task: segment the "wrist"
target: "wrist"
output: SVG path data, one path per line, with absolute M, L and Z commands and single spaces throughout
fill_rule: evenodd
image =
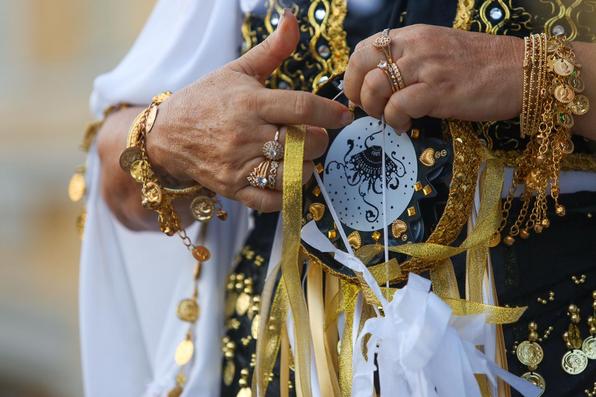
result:
M 146 152 L 154 171 L 160 179 L 173 186 L 187 186 L 193 182 L 182 169 L 175 165 L 176 154 L 172 149 L 172 143 L 169 136 L 175 128 L 175 124 L 172 119 L 169 100 L 159 106 L 157 116 L 151 132 L 146 137 Z
M 509 84 L 507 85 L 508 97 L 505 103 L 510 102 L 512 118 L 520 115 L 522 111 L 523 95 L 523 78 L 524 40 L 520 38 L 512 36 L 505 36 L 503 41 L 505 48 L 502 61 L 506 63 L 506 80 Z

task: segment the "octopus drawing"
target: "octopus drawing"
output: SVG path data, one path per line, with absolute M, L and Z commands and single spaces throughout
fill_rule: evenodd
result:
M 355 142 L 360 138 L 352 137 L 346 140 L 346 150 L 343 158 L 329 161 L 324 169 L 327 176 L 334 171 L 340 171 L 345 179 L 345 183 L 352 187 L 357 188 L 357 192 L 362 203 L 365 208 L 364 213 L 367 222 L 376 224 L 381 213 L 378 201 L 369 198 L 382 195 L 382 157 L 383 151 L 380 145 L 384 130 L 378 122 L 371 125 L 379 128 L 366 137 L 362 143 Z M 386 147 L 385 158 L 386 173 L 385 178 L 387 191 L 395 191 L 400 187 L 401 181 L 406 175 L 406 167 L 400 157 L 396 147 Z

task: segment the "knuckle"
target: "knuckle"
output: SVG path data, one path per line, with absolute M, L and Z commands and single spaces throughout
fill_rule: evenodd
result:
M 304 94 L 299 93 L 295 96 L 294 107 L 294 111 L 296 115 L 302 118 L 308 118 L 312 115 L 314 111 L 314 107 L 312 102 L 308 96 Z

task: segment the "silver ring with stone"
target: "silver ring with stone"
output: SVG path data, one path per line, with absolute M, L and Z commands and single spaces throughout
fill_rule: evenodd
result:
M 284 155 L 284 150 L 283 146 L 279 142 L 279 137 L 281 131 L 277 130 L 273 140 L 268 141 L 264 144 L 262 148 L 262 152 L 266 159 L 273 161 L 278 161 L 282 159 Z

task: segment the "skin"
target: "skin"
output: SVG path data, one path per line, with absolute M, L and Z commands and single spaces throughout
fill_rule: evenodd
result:
M 344 82 L 347 98 L 370 114 L 377 117 L 384 115 L 387 123 L 400 132 L 408 130 L 411 126 L 412 119 L 428 116 L 444 119 L 450 118 L 471 121 L 494 121 L 511 119 L 520 115 L 522 107 L 524 42 L 520 38 L 461 31 L 449 28 L 426 25 L 414 25 L 390 31 L 393 57 L 403 76 L 407 87 L 392 94 L 390 83 L 384 72 L 376 67 L 383 54 L 372 45 L 377 35 L 370 37 L 359 43 L 350 59 Z M 584 94 L 591 98 L 596 98 L 596 44 L 574 42 L 573 46 L 578 59 L 583 64 L 582 75 L 586 88 Z M 577 118 L 574 133 L 590 139 L 596 139 L 596 111 Z
M 236 200 L 264 213 L 281 209 L 281 183 L 283 176 L 283 161 L 278 172 L 276 190 L 263 190 L 249 186 L 246 177 L 264 158 L 261 151 L 264 143 L 273 139 L 278 126 L 299 124 L 308 126 L 303 174 L 307 182 L 314 168 L 312 160 L 322 155 L 328 144 L 328 137 L 324 128 L 339 128 L 352 123 L 353 115 L 344 105 L 304 92 L 266 89 L 263 83 L 280 63 L 294 51 L 299 39 L 298 25 L 294 16 L 287 10 L 275 33 L 262 43 L 244 55 L 174 94 L 160 106 L 156 124 L 147 138 L 147 152 L 152 165 L 159 173 L 167 174 L 183 183 L 195 181 L 222 196 Z M 114 214 L 124 225 L 133 230 L 156 229 L 155 214 L 140 207 L 139 188 L 119 166 L 118 159 L 125 146 L 127 131 L 134 118 L 144 107 L 119 111 L 107 119 L 98 135 L 98 149 L 102 165 L 101 191 L 104 199 Z M 280 141 L 283 145 L 286 131 L 282 128 Z
M 151 162 L 158 173 L 167 174 L 184 183 L 195 181 L 223 196 L 240 201 L 249 207 L 266 212 L 279 210 L 281 206 L 281 183 L 283 176 L 283 162 L 280 167 L 275 192 L 249 187 L 246 177 L 263 159 L 261 149 L 264 142 L 272 139 L 279 125 L 309 124 L 306 142 L 304 170 L 305 182 L 314 170 L 312 160 L 323 154 L 328 144 L 328 136 L 323 128 L 338 128 L 351 123 L 353 115 L 344 106 L 308 93 L 266 89 L 263 82 L 295 48 L 299 39 L 297 22 L 292 14 L 287 11 L 276 32 L 264 42 L 240 58 L 177 92 L 161 106 L 155 127 L 147 139 L 147 149 Z M 515 37 L 489 35 L 426 25 L 415 25 L 390 31 L 393 55 L 408 87 L 393 94 L 386 75 L 376 65 L 383 55 L 371 45 L 377 35 L 360 42 L 350 60 L 344 81 L 346 94 L 351 101 L 376 118 L 384 115 L 387 123 L 399 131 L 409 130 L 412 119 L 426 116 L 474 121 L 505 120 L 519 116 L 522 105 L 522 66 L 524 49 L 523 40 Z M 105 122 L 98 136 L 98 149 L 102 162 L 101 193 L 115 216 L 127 227 L 134 230 L 153 230 L 157 228 L 154 214 L 140 206 L 140 189 L 118 165 L 128 129 L 134 118 L 144 107 L 123 110 L 112 115 Z M 596 44 L 573 43 L 577 56 L 584 66 L 582 74 L 586 87 L 585 95 L 596 99 Z M 596 110 L 576 119 L 574 133 L 596 140 Z M 187 214 L 187 203 L 179 203 L 180 214 Z M 280 139 L 283 145 L 284 129 Z

